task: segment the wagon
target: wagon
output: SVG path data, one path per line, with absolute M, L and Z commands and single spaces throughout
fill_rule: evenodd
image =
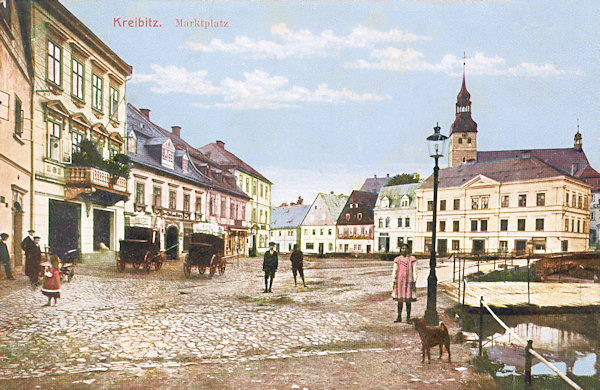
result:
M 164 260 L 160 250 L 160 236 L 159 231 L 150 228 L 136 227 L 126 227 L 125 234 L 125 239 L 120 240 L 120 248 L 117 259 L 117 269 L 121 272 L 123 272 L 127 264 L 131 264 L 134 268 L 138 269 L 142 266 L 148 273 L 154 267 L 155 270 L 159 270 Z
M 218 271 L 221 276 L 225 271 L 226 261 L 223 257 L 224 247 L 224 240 L 220 237 L 213 235 L 202 233 L 193 233 L 190 238 L 190 243 L 189 250 L 183 265 L 184 275 L 188 278 L 190 277 L 192 268 L 196 267 L 201 275 L 205 273 L 208 267 L 211 277 Z

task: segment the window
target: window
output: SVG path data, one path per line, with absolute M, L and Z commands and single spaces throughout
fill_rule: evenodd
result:
M 459 232 L 459 225 L 460 225 L 459 221 L 453 221 L 453 232 Z
M 567 219 L 569 218 L 565 219 L 565 222 L 564 231 L 567 232 L 569 231 L 569 219 Z
M 145 184 L 142 182 L 136 182 L 135 193 L 135 204 L 139 204 L 141 205 L 145 204 Z
M 536 196 L 536 205 L 539 206 L 545 206 L 545 193 L 537 193 Z
M 348 221 L 350 220 L 350 214 L 348 213 L 347 212 L 345 217 L 347 222 Z
M 154 186 L 153 189 L 153 201 L 152 205 L 157 207 L 161 207 L 162 190 L 160 186 Z
M 407 217 L 405 219 L 405 227 L 410 227 L 410 219 L 411 218 Z
M 397 227 L 402 227 L 402 219 L 400 216 L 397 220 Z
M 536 231 L 543 231 L 544 229 L 544 220 L 543 218 L 539 218 L 537 219 L 536 220 Z
M 84 78 L 84 65 L 77 60 L 73 59 L 72 62 L 72 79 L 71 92 L 73 96 L 80 100 L 84 100 L 84 88 L 83 84 Z
M 445 232 L 446 228 L 446 222 L 444 221 L 440 221 L 439 227 L 439 231 L 441 232 Z
M 462 144 L 462 138 L 458 138 L 458 143 L 461 144 Z
M 471 138 L 469 138 L 471 137 L 467 138 L 467 143 L 470 144 L 471 144 Z
M 576 207 L 576 203 L 577 199 L 576 198 L 576 194 L 572 194 L 571 198 L 572 200 L 572 204 L 570 205 L 574 208 Z
M 196 196 L 195 211 L 195 213 L 198 215 L 196 216 L 201 215 L 202 203 L 202 199 L 200 196 Z
M 321 236 L 324 235 L 324 229 L 320 229 L 320 234 Z
M 49 150 L 48 154 L 49 158 L 60 162 L 60 156 L 61 150 L 60 141 L 62 130 L 62 122 L 57 121 L 49 116 L 47 124 L 49 137 Z
M 589 209 L 589 200 L 587 196 L 584 197 L 584 202 L 583 207 L 585 210 Z
M 189 163 L 188 158 L 184 155 L 182 159 L 182 170 L 184 174 L 187 173 L 188 173 L 189 167 Z
M 263 188 L 263 184 L 260 184 L 260 197 L 263 197 L 264 190 Z
M 220 214 L 222 218 L 225 218 L 226 216 L 226 202 L 227 202 L 225 198 L 222 198 L 221 201 Z M 261 215 L 261 221 L 263 212 L 262 209 L 260 213 Z
M 75 153 L 80 151 L 80 147 L 79 146 L 81 142 L 84 138 L 83 134 L 80 133 L 75 131 L 72 131 L 71 135 L 72 139 L 72 153 Z
M 578 197 L 578 202 L 577 207 L 581 209 L 582 207 L 583 209 L 583 204 L 582 197 L 580 194 Z
M 508 220 L 506 219 L 501 219 L 500 222 L 500 231 L 507 231 L 508 229 Z
M 479 207 L 479 198 L 477 197 L 472 197 L 471 200 L 472 205 L 472 209 L 478 209 Z
M 569 194 L 567 191 L 566 196 L 566 198 L 565 201 L 567 207 L 569 204 Z
M 209 214 L 212 216 L 216 215 L 215 210 L 214 198 L 211 195 L 209 198 L 209 205 L 208 203 L 209 209 Z M 255 220 L 256 216 L 256 211 L 254 208 L 252 211 L 253 220 Z
M 250 192 L 249 185 L 249 178 L 246 178 L 246 193 L 249 193 Z
M 328 235 L 330 235 L 331 237 L 332 233 L 332 229 L 328 229 Z
M 61 67 L 62 59 L 62 48 L 51 41 L 48 41 L 48 48 L 47 71 L 47 76 L 48 80 L 58 86 L 60 86 L 62 82 L 62 71 Z
M 455 251 L 459 251 L 460 249 L 460 241 L 458 240 L 452 240 L 452 250 Z
M 482 196 L 480 200 L 481 204 L 481 209 L 487 209 L 488 207 L 489 202 L 489 198 L 488 196 L 484 196 L 483 198 Z
M 433 209 L 433 201 L 427 201 L 427 209 L 428 211 L 432 211 Z
M 388 228 L 389 228 L 390 224 L 390 219 L 388 216 L 385 221 L 385 227 Z
M 187 194 L 187 193 L 183 195 L 183 210 L 187 212 L 191 211 L 190 210 L 190 194 Z
M 402 245 L 404 241 L 403 237 L 397 237 L 397 247 L 400 248 L 401 248 Z
M 169 209 L 175 210 L 176 208 L 176 191 L 174 190 L 169 190 Z
M 520 194 L 518 197 L 518 206 L 521 207 L 526 207 L 526 194 Z
M 478 225 L 478 221 L 476 220 L 471 220 L 471 232 L 476 232 L 477 230 Z
M 234 202 L 230 202 L 230 211 L 229 218 L 232 219 L 237 219 L 236 216 L 236 204 Z
M 112 86 L 110 86 L 109 91 L 109 111 L 110 119 L 116 121 L 118 121 L 118 116 L 119 94 L 119 90 Z
M 358 213 L 357 216 L 357 218 L 359 221 L 362 220 L 362 213 Z
M 501 198 L 501 207 L 506 208 L 504 207 L 509 207 L 509 195 L 502 195 Z
M 381 229 L 383 226 L 383 219 L 381 218 L 380 217 L 378 221 L 378 225 Z
M 480 231 L 483 232 L 487 232 L 487 226 L 488 220 L 484 220 L 486 219 L 480 221 Z
M 256 195 L 256 183 L 257 182 L 253 181 L 252 186 L 252 191 L 253 195 Z
M 316 229 L 312 229 L 312 235 L 315 236 L 316 234 Z
M 453 209 L 456 210 L 460 210 L 460 199 L 454 199 L 453 202 Z
M 92 108 L 99 111 L 103 111 L 103 78 L 98 75 L 92 72 L 92 89 L 91 104 Z
M 440 211 L 442 211 L 446 210 L 446 200 L 440 200 Z
M 578 220 L 577 221 L 577 233 L 580 233 L 580 222 L 582 221 Z
M 525 225 L 526 220 L 524 219 L 518 219 L 518 225 L 517 230 L 520 231 L 525 231 Z
M 23 131 L 23 116 L 22 103 L 20 99 L 15 94 L 15 129 L 14 131 L 17 136 L 21 136 Z
M 567 252 L 568 250 L 568 240 L 563 240 L 561 244 L 562 248 L 561 248 L 563 252 Z
M 571 230 L 569 231 L 574 232 L 575 232 L 575 220 L 573 219 L 571 219 Z
M 309 250 L 313 250 L 314 248 L 314 243 L 308 242 L 306 244 L 306 249 Z
M 508 250 L 508 241 L 505 241 L 503 240 L 499 242 L 499 247 L 501 252 L 507 252 Z
M 427 226 L 426 224 L 427 232 L 432 232 L 433 226 L 433 221 L 427 221 Z

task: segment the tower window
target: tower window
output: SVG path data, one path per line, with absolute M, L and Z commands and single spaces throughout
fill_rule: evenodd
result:
M 470 144 L 471 144 L 471 138 L 469 138 L 471 137 L 467 138 L 467 143 Z
M 459 144 L 462 144 L 462 138 L 459 138 L 458 141 Z

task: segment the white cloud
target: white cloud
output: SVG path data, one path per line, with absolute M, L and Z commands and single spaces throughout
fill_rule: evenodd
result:
M 207 45 L 201 42 L 187 41 L 186 47 L 193 50 L 207 52 L 225 52 L 235 54 L 247 54 L 251 57 L 256 58 L 282 59 L 290 57 L 307 57 L 317 55 L 328 55 L 334 50 L 349 48 L 367 48 L 378 43 L 389 43 L 410 42 L 421 39 L 431 39 L 427 37 L 422 37 L 396 29 L 392 29 L 388 31 L 381 31 L 362 26 L 355 27 L 350 34 L 343 36 L 336 36 L 332 30 L 325 30 L 316 35 L 309 30 L 291 30 L 282 22 L 271 27 L 271 33 L 276 36 L 277 41 L 267 40 L 258 40 L 245 36 L 238 36 L 230 44 L 218 39 L 213 39 Z
M 404 72 L 409 71 L 427 71 L 442 72 L 454 76 L 462 74 L 463 64 L 463 59 L 450 54 L 445 55 L 439 63 L 431 63 L 423 61 L 424 55 L 412 48 L 400 49 L 393 47 L 377 50 L 373 50 L 369 56 L 375 60 L 370 61 L 362 59 L 345 63 L 343 67 L 361 69 L 375 69 Z M 540 77 L 561 75 L 569 72 L 563 70 L 559 70 L 552 64 L 539 65 L 524 62 L 514 66 L 508 66 L 505 59 L 498 56 L 488 57 L 478 51 L 472 58 L 467 58 L 467 66 L 469 74 L 478 75 L 509 76 L 523 76 Z
M 302 103 L 329 103 L 364 102 L 381 100 L 385 98 L 368 92 L 359 93 L 346 88 L 339 90 L 330 89 L 328 85 L 324 83 L 320 84 L 313 90 L 301 86 L 289 85 L 289 81 L 286 77 L 277 75 L 273 76 L 261 70 L 243 73 L 244 80 L 237 80 L 229 78 L 222 79 L 217 87 L 207 80 L 208 71 L 189 71 L 183 67 L 152 65 L 153 74 L 135 74 L 131 81 L 138 83 L 149 83 L 153 92 L 162 94 L 179 93 L 204 96 L 220 96 L 223 101 L 212 104 L 200 103 L 193 103 L 195 107 L 205 108 L 214 107 L 236 109 L 273 109 L 291 107 L 295 107 Z

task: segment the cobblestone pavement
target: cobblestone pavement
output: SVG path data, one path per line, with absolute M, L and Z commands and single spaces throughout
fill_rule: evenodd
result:
M 79 384 L 94 383 L 93 373 L 114 372 L 126 373 L 131 377 L 143 377 L 152 369 L 183 371 L 184 367 L 208 364 L 230 365 L 229 373 L 237 364 L 363 353 L 404 353 L 407 347 L 398 342 L 398 335 L 390 336 L 386 333 L 395 314 L 395 306 L 389 297 L 391 262 L 356 260 L 318 260 L 306 262 L 307 288 L 294 286 L 289 265 L 283 258 L 271 294 L 264 294 L 260 259 L 233 259 L 228 265 L 225 274 L 212 277 L 195 274 L 189 279 L 184 278 L 180 262 L 167 262 L 159 272 L 147 272 L 129 268 L 123 273 L 118 273 L 113 263 L 77 265 L 73 281 L 63 283 L 58 306 L 42 307 L 46 300 L 39 290 L 28 287 L 21 274 L 17 282 L 2 281 L 0 293 L 0 388 L 3 380 L 13 385 L 28 378 L 57 377 L 62 375 L 87 374 L 86 378 L 72 381 Z M 415 360 L 419 357 L 420 346 L 411 327 L 402 323 L 403 332 L 411 336 Z M 467 379 L 465 371 L 449 368 L 448 380 L 461 382 Z

